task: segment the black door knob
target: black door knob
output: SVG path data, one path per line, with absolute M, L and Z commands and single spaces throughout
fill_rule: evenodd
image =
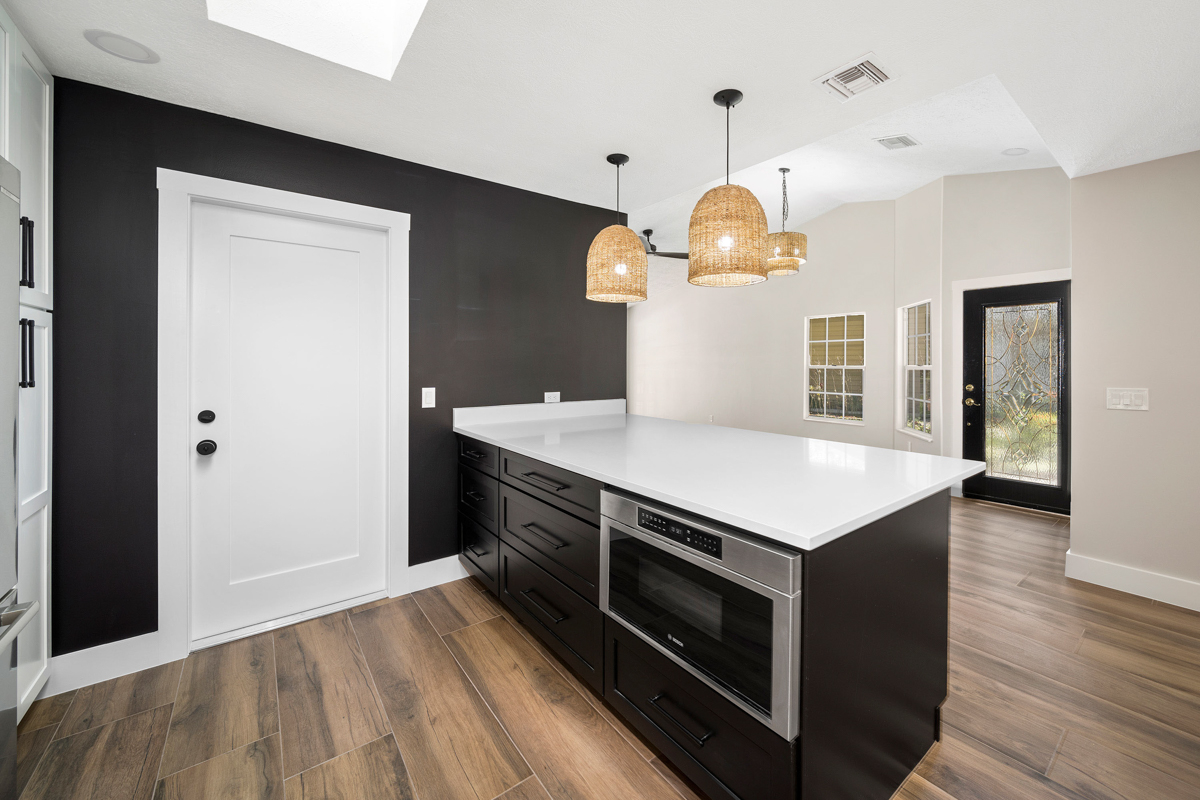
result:
M 217 449 L 217 445 L 215 441 L 208 439 L 206 439 L 199 442 L 196 446 L 196 451 L 203 456 L 208 456 L 213 454 Z
M 200 423 L 208 424 L 214 421 L 216 417 L 215 413 L 210 410 L 204 410 L 199 413 L 197 418 Z

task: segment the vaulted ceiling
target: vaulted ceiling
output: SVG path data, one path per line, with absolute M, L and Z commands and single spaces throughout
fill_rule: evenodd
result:
M 772 160 L 855 131 L 869 134 L 873 122 L 898 113 L 914 128 L 949 106 L 932 100 L 988 78 L 1041 139 L 1033 160 L 1057 163 L 1072 177 L 1200 148 L 1199 2 L 1188 0 L 1131 3 L 1126 0 L 922 0 L 906 3 L 865 0 L 854 5 L 771 0 L 732 3 L 713 0 L 612 0 L 604 4 L 542 0 L 429 0 L 392 80 L 374 77 L 208 20 L 203 0 L 4 0 L 53 73 L 582 202 L 612 207 L 613 179 L 604 155 L 620 150 L 633 158 L 623 173 L 623 207 L 644 210 L 721 178 L 724 171 L 724 112 L 710 101 L 715 90 L 734 86 L 747 96 L 733 114 L 732 168 L 772 170 Z M 812 83 L 813 79 L 869 51 L 896 80 L 842 104 Z M 83 30 L 99 28 L 136 39 L 162 56 L 158 64 L 138 64 L 106 55 L 83 39 Z M 966 126 L 958 134 L 976 137 L 994 153 L 990 128 Z M 878 192 L 896 184 L 895 170 L 879 170 Z M 960 158 L 946 157 L 944 169 L 962 169 Z

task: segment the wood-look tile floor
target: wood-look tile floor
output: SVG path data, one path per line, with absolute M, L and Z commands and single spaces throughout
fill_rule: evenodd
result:
M 34 703 L 19 729 L 19 776 L 24 800 L 75 800 L 331 800 L 335 798 L 444 800 L 626 800 L 630 798 L 697 800 L 697 793 L 470 578 L 400 598 L 375 603 L 197 653 L 176 662 Z M 1200 614 L 1063 578 L 1069 527 L 1062 518 L 956 499 L 952 506 L 950 668 L 943 737 L 896 796 L 898 800 L 1067 799 L 1200 799 Z

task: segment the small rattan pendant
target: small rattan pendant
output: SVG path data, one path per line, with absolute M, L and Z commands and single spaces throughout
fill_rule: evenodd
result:
M 647 284 L 648 266 L 645 248 L 635 232 L 624 225 L 614 224 L 602 230 L 594 239 L 589 249 L 587 260 L 586 298 L 593 301 L 618 303 L 644 301 L 647 297 Z M 619 168 L 629 161 L 628 156 L 621 154 L 613 154 L 607 157 L 608 162 L 617 166 L 617 202 L 619 215 Z

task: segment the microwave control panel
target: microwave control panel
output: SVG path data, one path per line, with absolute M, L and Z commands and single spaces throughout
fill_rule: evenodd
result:
M 638 526 L 696 551 L 717 559 L 722 559 L 722 541 L 721 537 L 699 530 L 675 520 L 664 517 L 639 506 L 638 511 Z

